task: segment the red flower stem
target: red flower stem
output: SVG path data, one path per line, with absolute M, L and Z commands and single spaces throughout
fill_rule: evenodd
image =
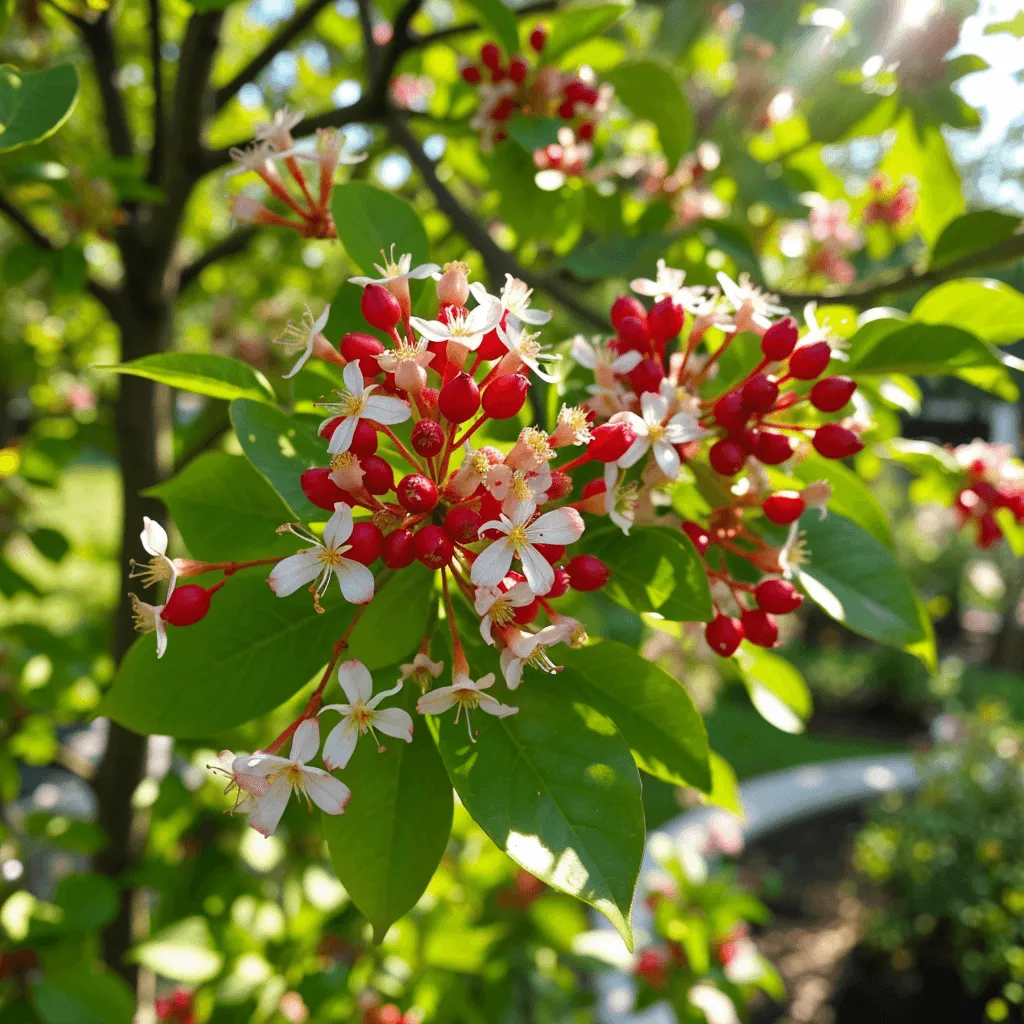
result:
M 454 438 L 457 428 L 456 424 L 452 423 L 449 425 L 447 438 L 442 460 L 440 472 L 437 478 L 437 482 L 440 483 L 446 478 L 448 470 L 450 459 L 453 449 L 453 444 Z
M 486 413 L 482 413 L 474 423 L 456 440 L 452 442 L 453 449 L 460 448 L 471 435 L 489 418 Z
M 754 592 L 755 586 L 751 584 L 745 584 L 733 579 L 727 574 L 706 566 L 705 570 L 708 575 L 723 582 L 732 589 L 736 589 L 748 592 Z
M 287 191 L 279 179 L 263 172 L 257 172 L 267 185 L 273 195 L 308 222 L 311 218 L 310 212 L 304 209 Z
M 379 430 L 391 439 L 399 453 L 419 474 L 426 475 L 424 468 L 388 426 L 379 423 Z
M 737 336 L 738 331 L 734 330 L 730 334 L 726 336 L 721 345 L 711 355 L 706 363 L 699 373 L 695 377 L 693 384 L 698 385 L 706 378 L 711 368 Z
M 575 459 L 564 465 L 557 467 L 555 471 L 564 473 L 569 472 L 588 462 L 594 458 L 586 451 Z
M 284 555 L 247 561 L 226 562 L 216 563 L 208 563 L 204 571 L 208 571 L 223 570 L 225 577 L 230 576 L 242 569 L 263 565 L 275 564 L 287 556 Z
M 299 186 L 311 209 L 314 210 L 318 208 L 318 203 L 312 196 L 304 175 L 295 157 L 288 157 L 285 162 L 287 167 L 293 178 Z
M 814 425 L 787 424 L 775 422 L 768 420 L 762 420 L 761 425 L 773 428 L 779 430 L 785 430 L 797 432 L 809 431 L 813 431 L 817 429 Z
M 452 664 L 453 676 L 460 673 L 468 675 L 468 665 L 458 632 L 455 623 L 454 610 L 452 604 L 447 576 L 447 570 L 443 566 L 441 574 L 443 596 L 452 642 Z

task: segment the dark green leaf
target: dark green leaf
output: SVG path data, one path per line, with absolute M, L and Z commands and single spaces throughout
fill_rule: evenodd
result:
M 559 130 L 563 122 L 556 118 L 544 118 L 517 116 L 510 119 L 508 126 L 508 135 L 530 153 L 551 144 L 557 143 Z
M 173 478 L 145 492 L 157 497 L 167 506 L 192 556 L 207 561 L 245 560 L 290 554 L 295 548 L 294 540 L 279 535 L 275 532 L 278 526 L 292 519 L 291 512 L 274 490 L 245 457 L 215 452 L 203 454 Z
M 583 243 L 577 246 L 564 257 L 562 262 L 575 275 L 585 279 L 632 275 L 652 271 L 657 258 L 662 255 L 673 238 L 663 234 L 643 234 L 633 237 L 608 238 Z
M 441 719 L 439 745 L 448 773 L 467 811 L 502 850 L 533 875 L 597 908 L 612 922 L 632 949 L 630 911 L 644 847 L 644 826 L 640 780 L 628 747 L 611 720 L 586 704 L 559 695 L 557 682 L 529 682 L 510 696 L 499 687 L 495 696 L 520 708 L 518 714 L 501 720 L 477 711 L 471 721 L 477 742 L 470 742 L 464 722 L 455 723 L 453 714 Z
M 616 527 L 586 533 L 583 544 L 586 550 L 606 563 L 611 570 L 611 578 L 604 592 L 614 600 L 638 613 L 655 612 L 670 621 L 710 621 L 712 614 L 710 592 L 701 561 L 691 543 L 681 532 L 659 526 L 633 527 L 627 541 Z
M 982 210 L 967 213 L 957 218 L 944 228 L 933 248 L 930 260 L 930 269 L 940 269 L 972 255 L 982 252 L 1013 235 L 1021 227 L 1021 218 L 991 210 Z
M 56 529 L 42 527 L 29 530 L 29 537 L 33 545 L 44 557 L 53 562 L 58 563 L 67 555 L 70 546 L 66 537 Z
M 507 56 L 514 54 L 519 48 L 519 40 L 517 22 L 514 12 L 500 0 L 467 0 L 467 3 L 477 11 L 481 18 L 495 33 Z
M 123 979 L 100 965 L 87 966 L 83 964 L 73 969 L 47 973 L 45 977 L 33 982 L 30 999 L 43 1024 L 131 1024 L 134 1015 L 135 1003 L 134 994 Z
M 375 941 L 381 941 L 392 923 L 411 909 L 425 890 L 444 853 L 451 829 L 453 810 L 452 786 L 424 718 L 417 719 L 412 743 L 384 737 L 385 752 L 379 754 L 371 736 L 362 737 L 342 777 L 352 780 L 352 796 L 343 816 L 323 816 L 323 831 L 336 873 L 355 904 L 373 925 Z M 404 707 L 414 718 L 418 689 L 410 684 L 386 706 Z M 375 689 L 389 688 L 398 674 L 397 669 L 379 674 Z M 333 728 L 335 720 L 328 712 L 321 728 Z
M 146 378 L 169 386 L 218 399 L 232 400 L 241 398 L 265 402 L 273 397 L 273 391 L 265 377 L 247 364 L 233 358 L 212 354 L 190 353 L 164 353 L 139 358 L 129 363 L 95 367 L 100 370 L 104 370 Z
M 639 767 L 644 771 L 676 786 L 688 786 L 707 791 L 711 784 L 706 731 L 701 717 L 684 685 L 631 648 L 611 641 L 603 641 L 587 647 L 559 651 L 559 660 L 566 668 L 559 678 L 559 684 L 569 695 L 578 697 L 612 719 L 631 749 Z
M 930 324 L 945 324 L 968 330 L 982 340 L 996 345 L 1011 344 L 1024 338 L 1024 294 L 996 279 L 964 278 L 943 283 L 926 293 L 914 306 L 911 316 L 914 321 Z
M 927 632 L 922 624 L 915 594 L 892 552 L 849 520 L 835 513 L 821 519 L 816 511 L 809 511 L 799 520 L 809 553 L 806 562 L 797 570 L 797 580 L 805 592 L 830 616 L 855 632 L 889 646 L 906 649 L 927 640 Z
M 79 83 L 77 70 L 70 64 L 61 64 L 35 72 L 24 72 L 6 64 L 0 66 L 0 152 L 5 152 L 43 140 L 56 132 L 71 114 L 77 98 Z
M 309 502 L 302 490 L 300 480 L 301 474 L 308 469 L 327 465 L 329 461 L 325 442 L 317 435 L 315 422 L 290 416 L 275 406 L 249 400 L 242 399 L 231 402 L 230 413 L 231 422 L 246 457 L 268 480 L 290 509 L 303 521 L 323 521 L 328 513 Z
M 671 168 L 682 158 L 692 145 L 694 129 L 692 110 L 674 74 L 668 67 L 650 60 L 644 60 L 626 64 L 604 74 L 615 88 L 618 99 L 639 118 L 651 121 L 657 129 L 661 146 Z
M 382 250 L 390 257 L 392 244 L 396 258 L 407 253 L 411 254 L 413 267 L 425 262 L 428 252 L 428 242 L 425 230 L 415 211 L 405 200 L 391 193 L 364 182 L 353 181 L 334 186 L 331 206 L 339 238 L 349 256 L 366 276 L 379 277 L 374 265 L 383 263 Z

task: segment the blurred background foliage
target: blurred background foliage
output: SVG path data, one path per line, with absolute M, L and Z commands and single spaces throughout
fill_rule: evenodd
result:
M 285 102 L 310 114 L 303 127 L 345 126 L 349 150 L 368 154 L 350 175 L 403 194 L 420 212 L 436 262 L 465 257 L 481 277 L 524 276 L 557 311 L 550 338 L 601 330 L 611 298 L 661 256 L 699 283 L 746 271 L 798 309 L 811 300 L 837 333 L 852 332 L 857 311 L 875 305 L 906 311 L 937 281 L 979 275 L 1022 287 L 1024 24 L 1014 1 L 805 2 L 531 3 L 512 13 L 492 0 L 410 3 L 172 0 L 5 0 L 0 60 L 27 72 L 73 64 L 81 83 L 72 115 L 47 139 L 9 150 L 0 134 L 0 672 L 0 1023 L 149 1021 L 439 1021 L 584 1021 L 593 1019 L 594 958 L 583 908 L 518 871 L 459 811 L 450 849 L 426 895 L 378 948 L 332 874 L 308 818 L 289 812 L 281 837 L 265 841 L 222 812 L 227 804 L 203 767 L 222 745 L 247 749 L 288 720 L 288 707 L 233 733 L 197 742 L 140 738 L 91 715 L 130 641 L 121 526 L 161 507 L 145 490 L 208 451 L 236 451 L 224 403 L 108 374 L 100 366 L 167 349 L 237 355 L 276 380 L 282 361 L 271 342 L 304 305 L 335 299 L 340 318 L 355 300 L 339 287 L 354 270 L 340 244 L 232 224 L 228 202 L 244 185 L 222 177 L 229 152 Z M 935 714 L 977 706 L 1001 761 L 1020 765 L 1021 568 L 1006 544 L 981 552 L 954 527 L 942 489 L 867 447 L 855 464 L 888 515 L 900 561 L 923 594 L 940 640 L 939 670 L 866 642 L 810 611 L 785 645 L 815 697 L 806 733 L 781 731 L 751 708 L 742 677 L 688 634 L 654 629 L 615 604 L 586 598 L 594 632 L 637 645 L 685 681 L 706 712 L 712 744 L 742 779 L 793 764 L 926 745 Z M 896 825 L 883 817 L 857 843 L 858 865 L 892 894 L 873 941 L 892 954 L 945 936 L 991 1020 L 1007 1019 L 1021 1001 L 1021 948 L 992 915 L 1020 921 L 1019 780 L 984 781 L 994 755 L 971 743 Z M 616 84 L 618 98 L 597 126 L 585 172 L 553 175 L 536 162 L 528 126 L 484 153 L 469 122 L 477 101 L 458 64 L 496 34 L 528 31 L 545 24 L 556 63 Z M 1019 441 L 1020 401 L 964 383 L 893 376 L 881 393 L 873 440 Z M 964 919 L 956 894 L 916 866 L 918 850 L 952 821 L 998 832 L 955 859 L 999 893 Z M 719 936 L 707 936 L 704 957 L 687 948 L 691 986 L 709 974 L 742 1013 L 748 995 L 730 990 Z M 645 783 L 648 824 L 655 827 L 693 802 L 693 794 Z M 971 328 L 1004 345 L 1020 338 L 989 309 L 975 307 Z M 684 896 L 662 923 L 669 928 L 690 907 Z

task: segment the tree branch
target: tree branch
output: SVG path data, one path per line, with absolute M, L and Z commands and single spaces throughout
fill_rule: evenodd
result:
M 484 27 L 480 22 L 472 21 L 452 26 L 422 35 L 411 35 L 405 50 L 416 49 L 437 43 L 459 35 L 477 31 Z M 556 10 L 559 6 L 558 0 L 536 0 L 536 2 L 526 4 L 518 8 L 513 12 L 517 18 L 526 17 L 533 14 Z
M 1024 258 L 1024 233 L 1011 236 L 980 252 L 968 256 L 944 267 L 932 270 L 917 271 L 909 269 L 880 282 L 868 282 L 843 291 L 812 293 L 780 293 L 780 299 L 790 306 L 797 307 L 809 302 L 824 302 L 848 304 L 860 307 L 868 307 L 887 295 L 938 283 L 961 276 L 968 271 L 1009 263 Z
M 118 71 L 118 59 L 110 19 L 110 11 L 106 10 L 95 22 L 79 21 L 80 29 L 84 40 L 91 53 L 102 101 L 111 153 L 120 158 L 130 158 L 134 152 L 134 144 L 125 106 L 116 82 Z
M 586 306 L 557 280 L 549 276 L 536 275 L 521 266 L 513 254 L 500 248 L 491 237 L 484 226 L 465 208 L 437 176 L 435 165 L 427 155 L 399 112 L 392 112 L 389 123 L 392 139 L 405 150 L 413 164 L 419 171 L 441 210 L 446 214 L 455 228 L 481 255 L 491 276 L 496 278 L 508 273 L 532 287 L 545 292 L 580 319 L 599 330 L 608 330 L 610 325 L 605 317 Z
M 309 4 L 280 27 L 261 51 L 257 54 L 223 86 L 215 90 L 214 99 L 214 110 L 221 110 L 240 90 L 247 83 L 254 80 L 273 60 L 276 56 L 313 23 L 319 14 L 330 4 L 332 0 L 312 0 Z
M 259 231 L 255 226 L 245 226 L 228 235 L 181 269 L 178 286 L 181 292 L 195 281 L 206 268 L 225 258 L 243 253 L 254 240 Z
M 163 96 L 162 55 L 162 36 L 160 20 L 160 0 L 148 0 L 149 16 L 150 55 L 152 86 L 154 91 L 152 117 L 153 141 L 149 156 L 149 166 L 146 179 L 149 184 L 156 184 L 159 179 L 162 162 L 166 127 Z
M 0 194 L 0 214 L 4 215 L 14 224 L 38 247 L 48 251 L 54 251 L 58 248 L 55 243 L 35 226 L 27 217 L 4 196 Z

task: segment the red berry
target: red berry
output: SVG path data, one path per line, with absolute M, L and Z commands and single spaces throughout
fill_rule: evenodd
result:
M 364 470 L 363 485 L 370 494 L 379 495 L 386 493 L 394 489 L 394 473 L 390 464 L 384 459 L 376 454 L 360 460 L 361 466 Z
M 705 638 L 708 644 L 715 652 L 724 657 L 730 657 L 739 646 L 744 636 L 743 625 L 740 620 L 732 618 L 720 613 L 705 626 Z
M 682 329 L 684 320 L 684 312 L 682 308 L 673 302 L 670 297 L 666 297 L 655 304 L 648 315 L 648 326 L 651 339 L 656 343 L 663 344 L 677 337 Z
M 799 338 L 798 325 L 792 317 L 787 317 L 770 326 L 762 337 L 761 342 L 762 354 L 771 361 L 778 361 L 786 359 L 793 351 Z
M 647 311 L 643 304 L 633 296 L 625 295 L 620 295 L 614 301 L 611 307 L 610 318 L 612 324 L 617 330 L 622 320 L 627 317 L 632 317 L 644 321 L 647 316 Z
M 800 518 L 806 508 L 806 503 L 799 493 L 795 491 L 779 491 L 766 498 L 762 506 L 764 513 L 769 520 L 777 525 L 788 525 Z
M 361 311 L 364 318 L 371 326 L 384 331 L 390 331 L 400 319 L 402 314 L 400 305 L 396 297 L 384 286 L 375 284 L 365 286 L 361 299 Z
M 434 525 L 428 525 L 423 527 L 415 534 L 414 545 L 416 556 L 423 564 L 432 569 L 439 569 L 450 563 L 454 553 L 454 548 L 452 542 L 445 534 L 441 527 Z
M 497 327 L 484 335 L 476 353 L 479 358 L 485 361 L 491 361 L 499 359 L 508 352 L 508 348 L 500 338 Z M 507 322 L 507 313 L 503 313 L 500 326 L 504 328 Z
M 475 64 L 466 64 L 461 69 L 462 78 L 469 84 L 474 85 L 478 84 L 481 80 L 482 75 L 480 70 Z
M 495 378 L 483 391 L 481 403 L 484 412 L 493 419 L 507 419 L 518 415 L 526 401 L 531 382 L 527 377 L 517 373 L 512 373 Z
M 475 381 L 468 373 L 461 372 L 441 388 L 438 403 L 441 412 L 451 423 L 461 423 L 470 419 L 476 414 L 480 406 L 480 394 L 478 386 Z
M 580 124 L 576 132 L 577 136 L 580 141 L 589 141 L 594 137 L 595 127 L 593 123 L 588 121 Z
M 176 587 L 168 601 L 160 613 L 161 618 L 169 624 L 180 627 L 193 625 L 206 616 L 210 606 L 210 593 L 200 584 L 185 584 Z
M 857 386 L 854 380 L 839 375 L 819 380 L 811 389 L 810 398 L 812 405 L 820 411 L 833 412 L 840 410 L 848 403 Z
M 633 428 L 626 422 L 604 423 L 593 429 L 591 439 L 587 447 L 587 452 L 590 458 L 607 463 L 617 461 L 632 445 L 636 440 L 636 434 Z
M 515 101 L 510 97 L 504 97 L 495 105 L 490 114 L 491 119 L 498 122 L 507 121 L 512 115 L 515 110 Z M 492 77 L 496 81 L 501 80 L 498 78 L 499 72 L 495 71 Z M 497 132 L 495 136 L 496 141 L 502 141 L 497 138 Z
M 582 498 L 585 499 L 607 492 L 606 484 L 602 478 L 596 478 L 585 483 L 582 489 Z
M 340 344 L 340 353 L 348 363 L 358 359 L 361 370 L 365 376 L 373 377 L 380 372 L 380 367 L 375 356 L 385 351 L 385 347 L 380 340 L 371 335 L 357 332 L 351 332 L 344 335 Z
M 565 100 L 557 107 L 557 112 L 560 117 L 565 120 L 570 120 L 574 118 L 575 114 L 575 104 L 569 100 Z
M 819 376 L 826 368 L 831 358 L 831 349 L 827 341 L 819 341 L 801 347 L 795 350 L 790 357 L 788 367 L 791 376 L 800 380 L 810 380 Z
M 567 570 L 563 568 L 557 568 L 555 571 L 555 577 L 553 585 L 545 597 L 550 600 L 563 596 L 568 591 L 570 584 L 570 576 Z
M 732 476 L 739 472 L 746 460 L 746 455 L 741 446 L 733 440 L 725 439 L 716 442 L 709 450 L 709 460 L 712 467 L 719 474 L 725 476 Z
M 842 459 L 854 455 L 863 448 L 863 443 L 853 431 L 834 423 L 829 423 L 818 427 L 815 431 L 812 444 L 817 452 L 827 458 L 834 459 Z
M 454 542 L 465 544 L 470 543 L 478 539 L 478 530 L 483 520 L 480 512 L 466 506 L 457 506 L 448 513 L 443 526 L 446 535 Z
M 531 47 L 535 52 L 539 53 L 544 49 L 547 39 L 547 29 L 542 25 L 538 25 L 530 32 L 529 41 Z
M 712 411 L 716 422 L 728 430 L 741 428 L 746 422 L 749 414 L 741 393 L 737 391 L 733 391 L 722 396 L 713 404 Z
M 987 549 L 992 547 L 1002 539 L 1004 533 L 992 514 L 986 513 L 977 519 L 977 546 L 982 549 Z M 173 596 L 177 596 L 178 590 L 175 591 Z
M 509 65 L 509 77 L 511 81 L 517 84 L 524 82 L 527 76 L 529 68 L 527 62 L 523 56 L 517 54 L 511 58 Z
M 537 550 L 547 562 L 553 566 L 559 562 L 564 557 L 566 550 L 566 545 L 547 544 L 539 543 L 535 545 Z
M 350 538 L 346 543 L 350 546 L 350 550 L 344 553 L 346 557 L 366 565 L 370 565 L 381 555 L 383 539 L 381 531 L 373 522 L 362 521 L 354 524 Z
M 400 504 L 408 511 L 413 514 L 421 514 L 430 512 L 436 507 L 438 500 L 438 489 L 435 482 L 422 474 L 414 473 L 405 476 L 399 483 L 396 489 L 396 493 Z
M 381 548 L 381 557 L 386 566 L 393 569 L 405 568 L 412 563 L 416 556 L 413 532 L 406 528 L 400 528 L 384 537 Z
M 743 611 L 741 618 L 744 637 L 757 646 L 768 648 L 776 646 L 778 642 L 778 628 L 774 618 L 771 614 L 759 609 Z
M 497 44 L 490 40 L 482 46 L 481 53 L 481 59 L 484 65 L 492 70 L 500 66 L 501 53 Z
M 568 474 L 556 470 L 551 473 L 551 483 L 546 492 L 549 501 L 557 501 L 569 495 L 573 489 L 573 481 Z
M 443 427 L 437 421 L 430 419 L 422 419 L 412 428 L 410 442 L 413 450 L 423 457 L 430 458 L 436 456 L 442 451 L 445 441 L 445 435 Z
M 774 377 L 764 374 L 758 374 L 746 382 L 743 386 L 741 394 L 743 403 L 750 409 L 760 413 L 766 413 L 772 409 L 778 396 L 779 386 Z
M 586 592 L 600 590 L 610 580 L 611 572 L 607 565 L 595 556 L 584 554 L 573 556 L 565 567 L 568 574 L 571 587 L 578 591 Z
M 771 578 L 764 580 L 758 584 L 754 591 L 754 596 L 759 608 L 766 612 L 773 614 L 787 614 L 794 611 L 800 607 L 804 600 L 803 596 L 792 584 L 784 580 Z
M 302 473 L 300 477 L 300 485 L 307 499 L 313 504 L 322 509 L 333 512 L 335 503 L 344 502 L 349 505 L 353 504 L 352 496 L 347 492 L 339 487 L 330 478 L 331 469 L 325 467 L 311 469 Z
M 792 456 L 793 450 L 792 442 L 789 437 L 783 434 L 769 431 L 762 431 L 757 436 L 755 446 L 755 454 L 759 461 L 767 465 L 778 465 L 784 462 Z
M 515 622 L 520 625 L 526 625 L 533 621 L 538 615 L 540 608 L 539 602 L 535 599 L 528 604 L 514 610 L 513 617 Z
M 639 395 L 648 392 L 658 392 L 661 382 L 664 378 L 664 372 L 660 363 L 652 358 L 647 358 L 637 365 L 628 375 L 633 390 Z
M 694 522 L 690 521 L 684 521 L 681 525 L 682 531 L 686 534 L 697 550 L 702 557 L 706 552 L 711 543 L 710 536 L 705 528 Z
M 620 344 L 620 350 L 628 350 L 647 351 L 650 347 L 650 335 L 646 319 L 641 319 L 630 315 L 621 319 L 616 328 Z

